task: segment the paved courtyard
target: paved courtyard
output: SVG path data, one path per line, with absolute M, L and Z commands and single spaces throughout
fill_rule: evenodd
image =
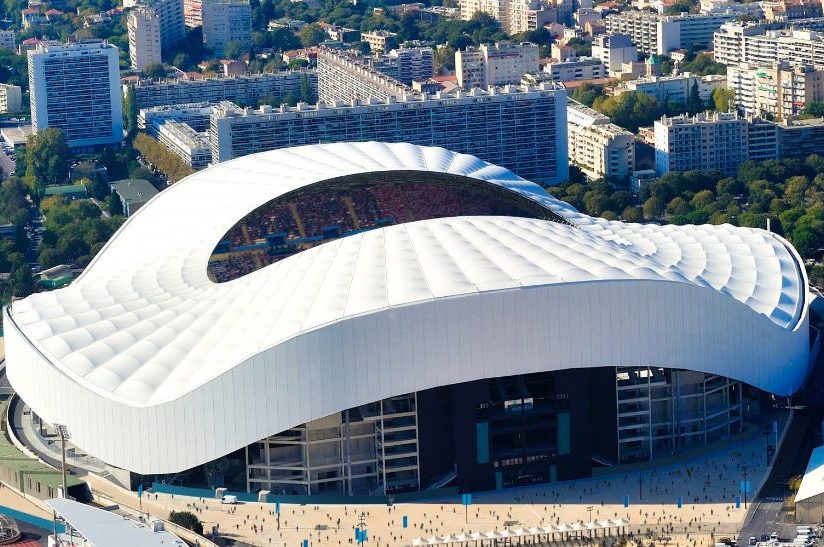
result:
M 368 545 L 390 546 L 411 544 L 413 538 L 473 531 L 501 530 L 506 526 L 530 526 L 582 522 L 593 520 L 624 518 L 630 521 L 628 530 L 634 537 L 643 536 L 645 544 L 662 542 L 682 546 L 710 546 L 721 537 L 735 537 L 746 514 L 743 504 L 737 509 L 734 502 L 744 476 L 741 465 L 747 464 L 747 479 L 755 490 L 766 472 L 763 439 L 755 439 L 718 452 L 657 470 L 556 484 L 476 494 L 467 512 L 456 496 L 450 500 L 396 505 L 342 506 L 282 505 L 279 530 L 273 504 L 245 503 L 232 506 L 219 504 L 218 500 L 145 493 L 142 508 L 165 518 L 171 510 L 192 510 L 203 521 L 206 531 L 216 524 L 221 535 L 249 545 L 300 545 L 305 538 L 312 546 L 354 544 L 354 530 L 362 513 L 369 533 Z M 104 481 L 92 479 L 92 488 L 124 504 L 137 507 L 136 494 L 127 493 Z M 401 523 L 405 514 L 410 527 L 403 529 Z M 624 507 L 624 496 L 629 496 L 629 507 Z M 682 509 L 677 507 L 679 495 L 682 499 Z

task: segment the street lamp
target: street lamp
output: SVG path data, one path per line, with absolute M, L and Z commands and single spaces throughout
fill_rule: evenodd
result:
M 745 463 L 742 467 L 744 481 L 743 479 L 744 509 L 747 510 L 747 494 L 748 488 L 747 475 L 748 467 Z
M 63 494 L 62 497 L 68 499 L 66 468 L 66 451 L 65 446 L 66 440 L 70 438 L 70 435 L 67 426 L 60 424 L 53 424 L 61 438 L 61 461 L 62 483 Z
M 61 424 L 53 424 L 61 439 L 61 462 L 62 484 L 62 497 L 68 500 L 65 456 L 65 442 L 70 436 L 69 432 L 66 426 Z M 53 512 L 54 522 L 54 538 L 57 543 L 57 532 L 56 523 L 57 517 L 56 512 Z M 69 524 L 66 522 L 67 528 Z
M 591 506 L 587 506 L 587 510 L 589 514 L 589 522 L 591 525 L 592 521 L 592 516 L 593 506 L 589 505 Z M 593 536 L 592 537 L 593 532 L 593 528 L 591 526 L 590 531 L 590 542 L 592 542 Z

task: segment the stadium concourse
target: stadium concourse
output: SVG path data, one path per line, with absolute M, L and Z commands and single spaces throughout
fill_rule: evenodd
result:
M 427 502 L 387 505 L 298 505 L 282 504 L 279 531 L 273 504 L 247 503 L 224 505 L 219 500 L 147 492 L 143 494 L 142 509 L 154 515 L 166 517 L 170 511 L 195 511 L 207 531 L 216 526 L 221 537 L 257 546 L 298 545 L 308 539 L 311 546 L 354 544 L 354 530 L 364 512 L 369 545 L 382 546 L 412 545 L 415 539 L 474 531 L 488 531 L 563 524 L 572 525 L 608 519 L 628 520 L 625 532 L 650 542 L 686 547 L 712 547 L 721 537 L 735 538 L 746 515 L 740 491 L 743 464 L 747 465 L 747 476 L 754 491 L 767 473 L 763 437 L 754 438 L 671 465 L 600 478 L 473 494 L 471 506 L 466 511 L 460 502 L 460 496 Z M 122 505 L 138 508 L 137 496 L 100 478 L 91 478 L 92 490 Z M 574 540 L 561 541 L 558 533 L 555 545 L 574 545 Z M 403 515 L 408 519 L 408 529 L 402 527 Z M 624 507 L 624 496 L 628 496 L 629 507 Z M 736 496 L 741 503 L 736 508 Z M 678 507 L 679 495 L 683 503 Z

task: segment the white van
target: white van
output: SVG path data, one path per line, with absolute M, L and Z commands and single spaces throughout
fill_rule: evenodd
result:
M 233 495 L 223 495 L 221 499 L 221 504 L 237 504 L 237 496 Z

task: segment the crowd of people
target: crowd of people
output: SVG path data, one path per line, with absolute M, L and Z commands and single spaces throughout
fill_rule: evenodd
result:
M 276 199 L 254 210 L 229 231 L 213 253 L 209 266 L 209 272 L 213 280 L 220 282 L 231 280 L 323 242 L 357 232 L 395 224 L 442 217 L 473 215 L 504 215 L 529 216 L 528 212 L 519 208 L 517 204 L 486 192 L 466 186 L 447 184 L 440 182 L 390 183 L 381 182 L 374 184 L 358 185 L 343 189 L 309 187 Z

